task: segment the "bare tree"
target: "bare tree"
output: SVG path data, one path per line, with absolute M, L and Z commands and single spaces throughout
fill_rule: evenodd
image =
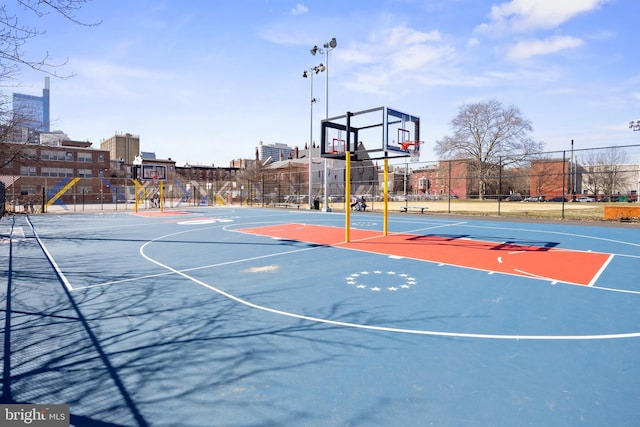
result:
M 44 30 L 28 26 L 22 24 L 21 17 L 4 2 L 0 7 L 0 82 L 15 77 L 21 68 L 25 67 L 51 75 L 62 78 L 70 77 L 72 75 L 61 75 L 56 71 L 67 62 L 66 60 L 61 63 L 53 63 L 48 52 L 41 57 L 31 57 L 25 53 L 25 46 L 32 39 L 45 34 Z M 32 14 L 40 18 L 52 13 L 59 14 L 73 24 L 85 26 L 92 26 L 99 25 L 99 23 L 84 23 L 77 18 L 76 14 L 89 0 L 15 0 L 16 5 L 27 14 Z
M 611 196 L 618 190 L 622 188 L 626 188 L 628 178 L 624 173 L 624 166 L 628 161 L 628 157 L 625 150 L 614 146 L 587 154 L 584 159 L 585 164 L 584 169 L 586 177 L 585 187 L 592 194 L 597 195 L 601 192 L 606 195 Z
M 54 63 L 48 53 L 41 57 L 32 57 L 27 54 L 26 46 L 30 40 L 45 34 L 44 30 L 22 24 L 24 16 L 31 14 L 39 18 L 52 14 L 57 14 L 62 16 L 74 25 L 89 26 L 96 26 L 100 23 L 84 23 L 77 18 L 76 14 L 89 0 L 15 0 L 16 7 L 12 7 L 6 2 L 0 3 L 0 86 L 9 86 L 8 82 L 16 78 L 22 68 L 27 68 L 60 78 L 70 78 L 71 74 L 61 74 L 57 71 L 68 61 Z M 25 146 L 21 144 L 10 144 L 17 140 L 24 140 L 24 138 L 15 138 L 18 132 L 29 132 L 24 129 L 26 112 L 22 113 L 13 109 L 9 98 L 5 93 L 0 93 L 0 144 L 4 145 L 0 153 L 0 168 L 20 159 Z M 17 12 L 24 11 L 23 15 Z
M 517 163 L 528 158 L 534 153 L 542 151 L 543 147 L 542 143 L 534 141 L 529 135 L 532 131 L 531 121 L 524 119 L 518 108 L 514 106 L 505 107 L 498 101 L 494 99 L 465 105 L 460 108 L 458 115 L 450 122 L 453 134 L 436 142 L 435 152 L 446 159 L 467 159 L 471 160 L 478 186 L 479 199 L 483 199 L 486 192 L 488 182 L 496 176 L 496 171 L 499 167 L 503 167 Z

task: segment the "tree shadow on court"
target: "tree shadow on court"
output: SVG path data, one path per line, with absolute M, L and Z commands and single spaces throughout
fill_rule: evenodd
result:
M 341 365 L 347 355 L 383 351 L 379 344 L 373 345 L 368 332 L 355 333 L 337 326 L 278 316 L 256 310 L 172 276 L 162 276 L 150 281 L 135 282 L 117 289 L 106 287 L 70 292 L 56 277 L 46 259 L 17 251 L 11 274 L 10 310 L 3 313 L 10 318 L 10 329 L 4 328 L 2 403 L 64 403 L 70 405 L 72 425 L 126 426 L 133 425 L 253 425 L 321 424 L 327 415 L 314 402 L 314 393 L 331 393 L 331 375 L 325 372 Z M 339 302 L 326 308 L 321 314 L 338 321 L 380 322 L 370 314 L 346 302 Z M 325 390 L 308 390 L 306 384 L 325 375 Z M 387 406 L 382 404 L 370 409 L 372 417 Z M 259 299 L 270 292 L 256 292 L 245 297 Z

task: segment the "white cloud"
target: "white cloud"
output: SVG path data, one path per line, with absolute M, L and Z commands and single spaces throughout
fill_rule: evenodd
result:
M 399 26 L 372 34 L 368 42 L 355 45 L 336 51 L 343 61 L 347 61 L 353 64 L 361 64 L 382 65 L 389 73 L 399 69 L 404 70 L 421 67 L 427 63 L 440 60 L 444 56 L 452 53 L 452 49 L 446 44 L 441 42 L 441 34 L 437 31 L 432 31 L 427 33 L 411 29 L 404 26 Z
M 380 94 L 387 93 L 391 87 L 401 81 L 425 82 L 442 81 L 441 76 L 434 75 L 435 70 L 441 70 L 440 66 L 456 56 L 454 48 L 442 40 L 442 34 L 438 31 L 423 32 L 404 26 L 396 26 L 373 32 L 367 42 L 336 50 L 336 54 L 342 63 L 349 63 L 354 69 L 353 77 L 344 85 L 359 92 Z
M 403 46 L 419 44 L 423 43 L 440 41 L 442 37 L 439 31 L 435 30 L 427 33 L 418 31 L 402 26 L 393 28 L 389 31 L 387 37 L 383 39 L 386 40 L 386 44 L 392 46 Z
M 584 42 L 581 39 L 569 36 L 557 36 L 542 40 L 531 40 L 518 42 L 510 48 L 507 54 L 507 58 L 513 60 L 520 60 L 542 55 L 554 54 L 567 49 L 572 49 L 583 45 Z
M 291 11 L 292 15 L 296 16 L 308 13 L 309 10 L 308 7 L 301 3 L 298 3 Z
M 491 19 L 490 23 L 480 25 L 477 30 L 482 32 L 501 33 L 505 31 L 516 32 L 523 32 L 533 30 L 554 28 L 580 14 L 595 10 L 610 0 L 511 0 L 513 1 L 492 6 L 490 15 Z

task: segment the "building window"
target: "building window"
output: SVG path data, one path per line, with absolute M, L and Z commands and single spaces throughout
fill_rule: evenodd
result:
M 77 174 L 78 177 L 84 178 L 88 178 L 92 177 L 92 170 L 90 169 L 78 169 Z
M 20 175 L 23 176 L 37 176 L 37 171 L 36 167 L 26 166 L 21 166 L 20 169 Z
M 36 150 L 30 149 L 24 149 L 23 151 L 22 149 L 21 155 L 23 159 L 32 160 L 37 160 L 37 155 Z
M 49 160 L 56 161 L 54 160 L 69 161 L 73 161 L 73 152 L 65 152 L 53 150 L 42 150 L 40 156 L 41 160 Z M 88 153 L 89 160 L 81 159 L 79 155 L 78 161 L 92 162 L 91 153 Z
M 104 154 L 100 153 L 98 155 L 98 161 L 100 162 L 104 162 L 105 160 Z
M 67 168 L 55 168 L 43 167 L 41 170 L 41 176 L 46 177 L 73 177 L 73 169 Z
M 77 161 L 80 162 L 92 163 L 93 162 L 93 158 L 92 153 L 79 152 L 77 156 Z

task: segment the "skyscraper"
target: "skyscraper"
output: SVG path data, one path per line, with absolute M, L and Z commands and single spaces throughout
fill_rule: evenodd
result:
M 50 96 L 49 77 L 45 77 L 45 85 L 42 96 L 36 96 L 17 93 L 13 93 L 13 112 L 20 125 L 27 128 L 43 132 L 50 132 Z

